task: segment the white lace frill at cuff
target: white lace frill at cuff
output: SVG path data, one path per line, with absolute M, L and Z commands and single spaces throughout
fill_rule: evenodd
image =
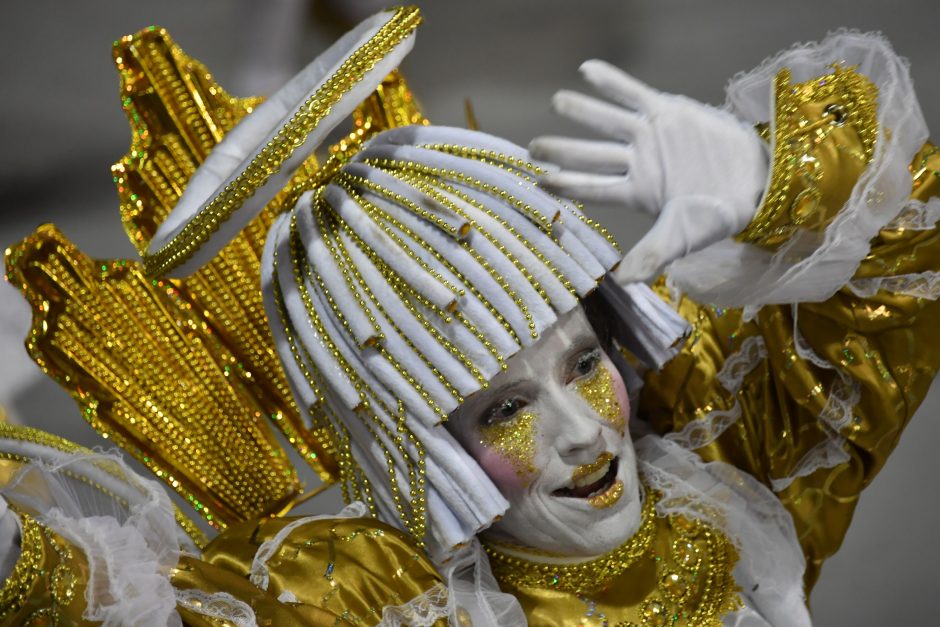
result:
M 927 128 L 915 94 L 907 62 L 898 56 L 882 36 L 840 30 L 819 43 L 798 45 L 771 58 L 752 71 L 735 76 L 728 84 L 726 108 L 751 125 L 774 119 L 773 84 L 776 73 L 788 67 L 794 82 L 804 82 L 829 73 L 833 63 L 854 68 L 878 86 L 877 116 L 879 132 L 873 158 L 834 221 L 821 233 L 801 231 L 775 253 L 727 239 L 674 262 L 667 272 L 671 282 L 696 300 L 726 306 L 745 307 L 752 312 L 763 305 L 802 302 L 823 302 L 849 281 L 861 260 L 868 254 L 871 239 L 904 210 L 912 187 L 908 164 L 927 139 Z
M 657 513 L 662 516 L 678 514 L 690 519 L 700 520 L 723 532 L 738 550 L 739 560 L 734 570 L 734 578 L 740 588 L 745 607 L 724 619 L 724 624 L 753 626 L 788 625 L 795 627 L 808 627 L 811 623 L 805 602 L 802 585 L 805 562 L 790 515 L 771 491 L 751 476 L 724 462 L 705 462 L 694 453 L 671 441 L 652 435 L 643 438 L 636 443 L 638 468 L 647 486 L 663 494 L 657 504 Z
M 114 453 L 61 453 L 57 459 L 32 460 L 0 493 L 4 499 L 35 515 L 38 522 L 66 539 L 83 552 L 89 569 L 85 591 L 86 609 L 82 618 L 111 627 L 135 626 L 152 627 L 178 626 L 182 624 L 176 609 L 176 597 L 168 575 L 179 559 L 180 545 L 172 503 L 160 485 L 137 475 Z M 98 476 L 101 481 L 87 482 L 81 480 Z M 107 492 L 96 486 L 108 485 Z

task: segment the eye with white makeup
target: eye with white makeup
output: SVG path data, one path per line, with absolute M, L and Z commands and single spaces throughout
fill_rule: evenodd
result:
M 484 412 L 480 419 L 481 426 L 491 426 L 509 421 L 516 417 L 522 409 L 528 406 L 528 402 L 520 397 L 512 396 L 499 401 Z
M 585 378 L 593 374 L 600 363 L 602 358 L 601 348 L 595 347 L 577 355 L 575 360 L 568 379 L 565 383 L 570 383 L 579 379 Z
M 525 408 L 530 406 L 532 400 L 515 390 L 512 394 L 499 399 L 482 412 L 479 418 L 479 424 L 484 427 L 509 422 L 519 415 Z M 576 353 L 565 365 L 564 380 L 565 386 L 591 376 L 601 364 L 602 354 L 600 347 L 594 346 Z

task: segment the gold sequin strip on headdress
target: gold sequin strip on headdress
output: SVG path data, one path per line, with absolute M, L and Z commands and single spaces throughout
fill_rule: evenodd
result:
M 403 7 L 366 43 L 347 57 L 337 71 L 312 95 L 230 184 L 195 215 L 176 236 L 152 254 L 143 256 L 145 270 L 149 276 L 161 276 L 189 259 L 236 210 L 281 167 L 340 99 L 370 70 L 419 25 L 421 18 L 416 7 Z

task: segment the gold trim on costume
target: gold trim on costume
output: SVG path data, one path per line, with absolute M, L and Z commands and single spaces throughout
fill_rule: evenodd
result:
M 765 198 L 750 224 L 737 236 L 738 240 L 774 249 L 788 240 L 797 229 L 822 230 L 831 222 L 847 200 L 860 173 L 872 160 L 878 133 L 877 112 L 877 87 L 854 69 L 835 65 L 831 73 L 804 83 L 792 84 L 790 70 L 782 69 L 774 81 L 775 109 L 771 179 Z
M 513 556 L 499 551 L 494 544 L 484 544 L 495 578 L 514 587 L 529 587 L 544 588 L 579 594 L 585 593 L 602 586 L 608 581 L 628 569 L 650 549 L 655 530 L 656 513 L 655 508 L 656 499 L 648 495 L 642 509 L 642 522 L 636 533 L 624 544 L 603 556 L 583 562 L 567 563 L 536 562 Z

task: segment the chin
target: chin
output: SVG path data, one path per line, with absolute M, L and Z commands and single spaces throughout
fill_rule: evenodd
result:
M 567 527 L 566 542 L 562 545 L 560 541 L 557 553 L 570 557 L 594 557 L 608 552 L 622 545 L 634 535 L 640 523 L 642 506 L 635 473 L 625 473 L 629 476 L 618 478 L 620 495 L 616 502 L 608 507 L 586 509 L 576 508 L 576 516 Z
M 549 493 L 531 494 L 512 505 L 506 515 L 483 535 L 490 540 L 563 558 L 590 558 L 606 553 L 625 543 L 636 531 L 640 522 L 642 507 L 634 458 L 629 454 L 617 460 L 616 472 L 599 483 L 594 490 L 580 497 L 565 496 Z

